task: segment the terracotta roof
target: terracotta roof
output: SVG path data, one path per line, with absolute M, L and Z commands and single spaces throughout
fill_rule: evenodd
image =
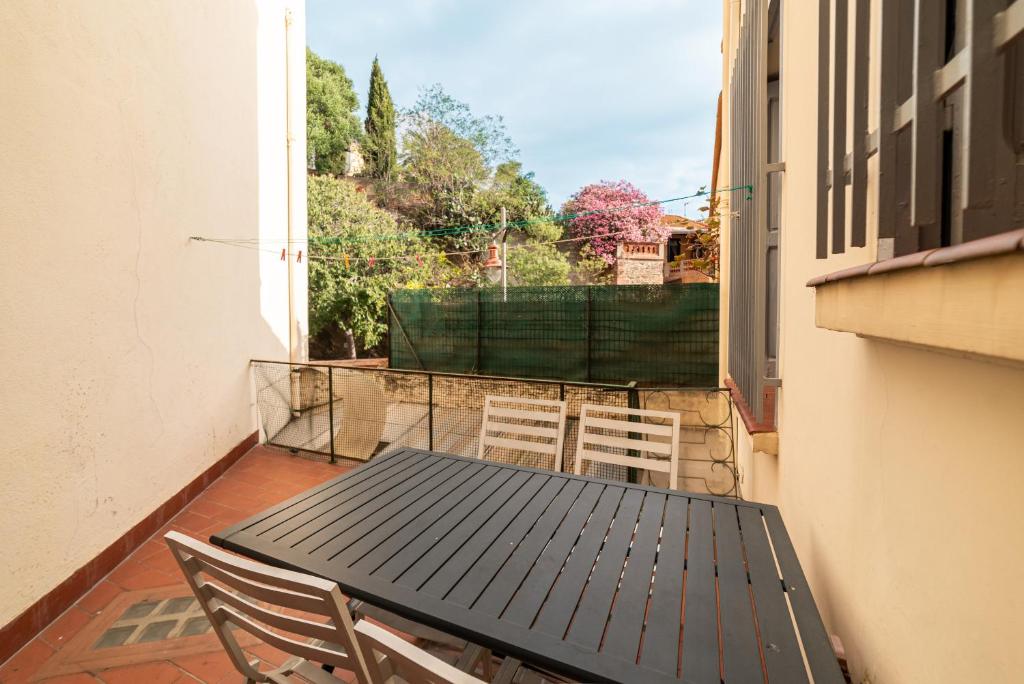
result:
M 936 266 L 960 262 L 983 257 L 1012 253 L 1019 251 L 1024 252 L 1024 228 L 951 246 L 922 251 L 886 260 L 855 266 L 813 278 L 807 282 L 807 287 L 815 287 L 831 282 L 857 277 L 887 273 L 911 268 Z
M 708 227 L 705 223 L 679 215 L 665 214 L 660 221 L 660 225 L 666 227 L 698 229 L 707 229 Z

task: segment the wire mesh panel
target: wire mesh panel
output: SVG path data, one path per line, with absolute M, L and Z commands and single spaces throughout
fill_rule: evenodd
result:
M 325 458 L 368 460 L 391 449 L 406 447 L 426 449 L 477 458 L 486 396 L 564 401 L 567 409 L 560 469 L 571 473 L 575 466 L 579 418 L 583 404 L 675 411 L 681 415 L 679 476 L 680 488 L 722 495 L 739 496 L 732 438 L 733 413 L 727 390 L 642 389 L 621 385 L 580 383 L 311 364 L 252 361 L 260 424 L 265 442 Z M 554 458 L 494 448 L 484 455 L 489 460 L 546 469 L 554 468 Z M 597 462 L 588 466 L 588 474 L 610 480 L 627 481 L 637 475 L 632 468 Z M 668 482 L 651 481 L 662 487 Z
M 268 364 L 253 364 L 257 403 L 262 430 L 269 444 L 302 450 L 312 453 L 330 454 L 332 404 L 329 389 L 330 377 L 327 368 L 310 366 L 292 366 L 288 364 Z
M 661 285 L 510 287 L 505 297 L 500 289 L 454 289 L 402 290 L 390 294 L 390 366 L 396 368 L 603 383 L 637 382 L 643 385 L 671 385 L 689 387 L 717 386 L 718 378 L 718 284 L 711 283 Z

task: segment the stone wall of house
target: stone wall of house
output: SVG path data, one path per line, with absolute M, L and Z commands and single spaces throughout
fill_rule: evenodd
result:
M 662 284 L 664 280 L 663 266 L 665 258 L 665 244 L 650 242 L 625 242 L 618 245 L 616 255 L 615 283 L 620 285 L 639 284 Z

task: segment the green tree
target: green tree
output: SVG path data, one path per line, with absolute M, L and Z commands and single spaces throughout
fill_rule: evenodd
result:
M 344 332 L 351 329 L 360 354 L 381 352 L 387 333 L 387 292 L 398 288 L 443 285 L 457 278 L 456 268 L 431 248 L 428 242 L 399 229 L 391 215 L 375 206 L 349 181 L 326 175 L 310 177 L 307 185 L 310 248 L 309 275 L 309 316 L 311 349 L 315 356 L 330 358 L 338 355 L 345 343 Z
M 511 160 L 519 154 L 507 131 L 502 117 L 493 115 L 477 116 L 473 114 L 469 106 L 446 93 L 439 83 L 420 90 L 417 100 L 412 107 L 404 111 L 402 117 L 407 123 L 415 126 L 419 121 L 426 119 L 442 124 L 459 137 L 470 141 L 480 153 L 486 165 L 492 167 L 504 161 Z
M 571 279 L 574 284 L 583 285 L 597 285 L 610 284 L 614 281 L 613 270 L 603 258 L 595 254 L 588 244 L 584 243 L 579 249 L 571 269 Z
M 361 124 L 355 113 L 358 108 L 358 99 L 353 89 L 352 84 L 341 65 L 321 57 L 307 48 L 306 70 L 307 74 L 307 155 L 309 166 L 319 173 L 343 174 L 345 166 L 345 155 L 352 141 L 361 138 Z
M 387 84 L 379 64 L 379 60 L 375 57 L 372 67 L 365 125 L 366 137 L 366 155 L 370 177 L 388 181 L 394 177 L 397 158 L 395 123 L 396 114 Z
M 411 188 L 399 210 L 412 225 L 424 230 L 429 230 L 484 223 L 487 216 L 477 196 L 479 190 L 488 178 L 488 170 L 482 156 L 470 140 L 457 135 L 448 127 L 430 119 L 421 119 L 405 133 L 403 140 L 402 173 L 403 179 Z M 454 249 L 476 249 L 480 235 L 463 234 L 442 240 L 443 247 Z
M 523 173 L 521 162 L 509 161 L 501 164 L 496 168 L 489 186 L 480 192 L 479 201 L 482 213 L 490 223 L 500 219 L 500 208 L 506 208 L 508 221 L 513 222 L 523 221 L 550 216 L 551 212 L 544 189 L 535 181 L 533 172 Z
M 569 285 L 570 265 L 566 256 L 553 245 L 547 244 L 525 243 L 508 250 L 508 276 L 510 284 L 520 286 L 553 285 Z

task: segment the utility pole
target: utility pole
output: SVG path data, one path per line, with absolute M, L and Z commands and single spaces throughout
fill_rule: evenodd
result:
M 501 270 L 501 282 L 503 299 L 503 303 L 507 303 L 507 251 L 506 247 L 507 233 L 507 215 L 506 208 L 502 205 L 501 212 L 502 246 L 501 261 L 502 265 Z

